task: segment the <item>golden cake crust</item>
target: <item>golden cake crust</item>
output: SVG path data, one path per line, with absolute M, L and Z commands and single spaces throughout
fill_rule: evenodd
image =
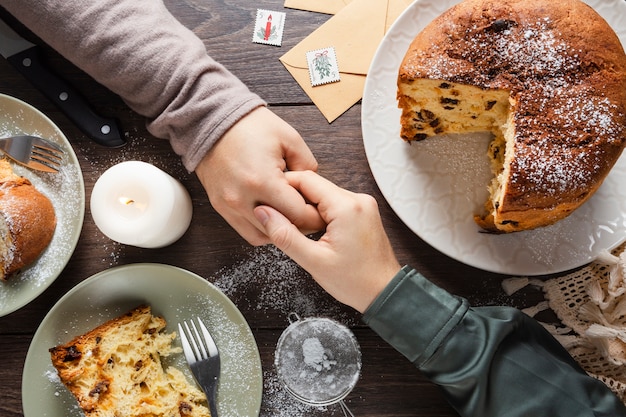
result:
M 519 231 L 552 224 L 566 216 L 588 199 L 599 187 L 619 157 L 626 143 L 626 57 L 619 39 L 611 28 L 592 8 L 577 0 L 508 0 L 504 1 L 466 0 L 445 12 L 419 33 L 410 46 L 400 67 L 398 81 L 398 102 L 401 109 L 401 137 L 407 141 L 420 140 L 436 134 L 449 133 L 439 119 L 423 120 L 423 116 L 416 115 L 417 101 L 407 88 L 418 79 L 441 80 L 441 95 L 452 112 L 458 104 L 458 98 L 451 95 L 450 85 L 471 85 L 484 90 L 501 90 L 509 92 L 512 145 L 508 148 L 510 163 L 502 184 L 502 197 L 495 206 L 486 208 L 494 214 L 476 219 L 484 228 L 503 231 Z
M 56 218 L 54 208 L 50 200 L 33 186 L 29 180 L 14 174 L 10 165 L 6 159 L 0 159 L 0 279 L 5 280 L 12 274 L 29 265 L 37 259 L 52 240 L 56 226 Z

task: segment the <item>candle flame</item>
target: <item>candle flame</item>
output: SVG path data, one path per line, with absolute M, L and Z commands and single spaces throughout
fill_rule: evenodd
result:
M 132 199 L 127 197 L 121 197 L 120 196 L 119 201 L 122 205 L 131 205 L 135 203 L 136 202 Z

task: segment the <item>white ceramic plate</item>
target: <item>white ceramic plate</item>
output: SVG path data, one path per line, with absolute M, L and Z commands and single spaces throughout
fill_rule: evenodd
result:
M 220 417 L 259 416 L 263 385 L 261 364 L 256 342 L 243 316 L 234 304 L 214 286 L 201 277 L 185 270 L 171 266 L 156 264 L 134 264 L 110 269 L 95 275 L 80 283 L 61 298 L 46 316 L 35 334 L 28 351 L 25 363 L 22 384 L 22 402 L 25 417 L 82 417 L 74 398 L 58 379 L 50 359 L 49 348 L 68 341 L 108 320 L 118 316 L 141 304 L 149 304 L 154 314 L 162 316 L 167 320 L 167 332 L 176 331 L 177 322 L 198 316 L 205 322 L 219 349 L 221 360 L 221 375 L 217 403 Z M 173 365 L 182 371 L 193 381 L 182 353 L 165 358 L 164 365 Z M 174 343 L 180 346 L 178 336 Z
M 480 211 L 488 195 L 486 188 L 491 176 L 485 149 L 490 137 L 482 134 L 434 138 L 408 146 L 399 137 L 399 111 L 396 100 L 396 84 L 398 68 L 411 41 L 429 22 L 459 1 L 455 0 L 416 0 L 399 18 L 390 29 L 378 49 L 367 76 L 362 105 L 362 127 L 365 150 L 372 173 L 383 195 L 403 222 L 423 240 L 450 257 L 472 266 L 494 272 L 516 275 L 537 275 L 560 272 L 583 265 L 593 260 L 601 250 L 617 247 L 626 237 L 626 153 L 622 156 L 597 193 L 584 205 L 567 218 L 550 227 L 506 235 L 481 234 L 472 216 Z M 626 3 L 622 0 L 590 0 L 586 1 L 605 18 L 617 32 L 622 44 L 626 46 Z
M 6 282 L 0 282 L 0 317 L 15 311 L 33 300 L 52 284 L 66 265 L 75 249 L 82 227 L 84 218 L 85 196 L 82 173 L 76 156 L 68 140 L 53 122 L 42 113 L 28 104 L 15 98 L 0 94 L 0 137 L 22 134 L 30 134 L 47 138 L 60 145 L 66 151 L 59 173 L 45 173 L 32 170 L 13 163 L 14 172 L 27 178 L 44 194 L 52 201 L 57 219 L 57 226 L 51 243 L 36 262 L 24 269 L 17 275 L 13 276 Z

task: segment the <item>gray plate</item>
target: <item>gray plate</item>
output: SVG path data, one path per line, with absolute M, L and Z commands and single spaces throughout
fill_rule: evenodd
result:
M 80 283 L 59 300 L 43 320 L 30 345 L 25 362 L 22 386 L 23 411 L 25 417 L 61 417 L 82 416 L 74 398 L 58 379 L 50 359 L 49 348 L 68 341 L 80 334 L 143 303 L 150 304 L 154 314 L 163 316 L 167 321 L 167 331 L 175 331 L 177 322 L 197 316 L 206 323 L 218 346 L 222 360 L 222 370 L 217 400 L 220 417 L 259 416 L 263 385 L 261 364 L 257 346 L 248 324 L 236 306 L 218 289 L 203 278 L 188 271 L 171 266 L 156 264 L 134 264 L 110 269 L 97 274 Z M 193 381 L 182 353 L 168 358 L 164 365 L 174 365 Z M 177 336 L 174 344 L 181 345 Z
M 37 297 L 54 282 L 69 260 L 77 244 L 83 224 L 85 205 L 85 196 L 83 178 L 77 158 L 68 140 L 54 123 L 38 110 L 24 102 L 9 96 L 0 94 L 0 137 L 22 134 L 31 134 L 49 139 L 62 147 L 66 153 L 59 173 L 44 173 L 13 164 L 13 168 L 16 173 L 27 178 L 45 195 L 50 199 L 55 209 L 57 225 L 52 241 L 39 259 L 6 282 L 0 282 L 0 318 L 22 307 Z

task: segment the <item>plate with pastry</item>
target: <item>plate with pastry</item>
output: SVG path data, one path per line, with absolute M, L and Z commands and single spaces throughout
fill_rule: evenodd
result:
M 626 239 L 626 156 L 622 153 L 626 143 L 626 3 L 621 0 L 498 1 L 493 0 L 416 0 L 393 24 L 376 52 L 367 76 L 362 105 L 362 131 L 367 160 L 382 194 L 399 217 L 417 235 L 439 251 L 470 266 L 497 273 L 516 275 L 541 275 L 566 271 L 593 261 L 602 251 L 613 249 Z
M 0 138 L 23 134 L 39 136 L 48 139 L 61 147 L 64 152 L 58 173 L 36 171 L 14 163 L 0 153 L 0 317 L 19 309 L 34 299 L 51 285 L 61 272 L 69 260 L 76 246 L 82 227 L 84 217 L 85 197 L 82 173 L 76 156 L 68 140 L 60 130 L 47 116 L 28 104 L 10 96 L 0 94 Z
M 203 321 L 216 343 L 221 359 L 221 371 L 217 395 L 217 405 L 220 417 L 259 416 L 263 386 L 261 362 L 255 339 L 244 317 L 234 304 L 218 289 L 205 279 L 189 271 L 169 265 L 145 263 L 114 267 L 92 276 L 73 288 L 57 302 L 43 320 L 34 336 L 26 356 L 22 382 L 22 403 L 25 417 L 74 417 L 102 415 L 165 415 L 175 417 L 209 417 L 209 410 L 206 398 L 192 376 L 184 356 L 177 330 L 177 323 L 197 318 Z

